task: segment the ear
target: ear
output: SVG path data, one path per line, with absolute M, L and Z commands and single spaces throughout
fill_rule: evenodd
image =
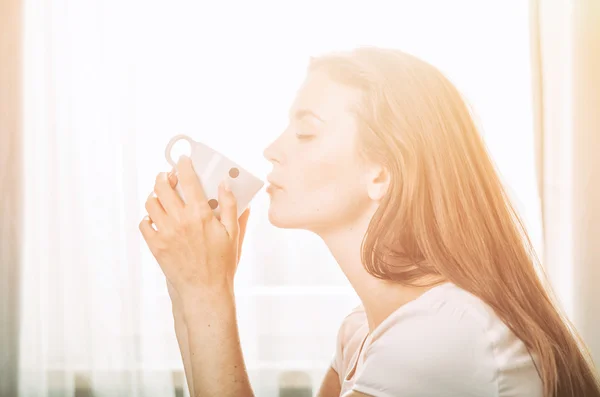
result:
M 391 176 L 389 170 L 381 164 L 370 164 L 369 167 L 367 177 L 367 189 L 369 197 L 371 200 L 379 202 L 385 196 L 388 191 L 391 179 Z

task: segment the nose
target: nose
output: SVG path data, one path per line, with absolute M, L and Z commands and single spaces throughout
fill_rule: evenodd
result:
M 277 162 L 281 162 L 281 155 L 278 142 L 279 141 L 279 137 L 276 139 L 264 149 L 263 154 L 263 155 L 269 162 L 273 163 Z

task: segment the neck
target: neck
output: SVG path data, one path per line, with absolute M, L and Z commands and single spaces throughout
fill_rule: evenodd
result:
M 374 211 L 373 209 L 350 224 L 336 230 L 318 233 L 327 246 L 362 302 L 368 321 L 370 333 L 393 312 L 406 303 L 416 298 L 432 287 L 419 287 L 407 286 L 394 282 L 377 278 L 368 273 L 363 266 L 361 258 L 361 244 Z

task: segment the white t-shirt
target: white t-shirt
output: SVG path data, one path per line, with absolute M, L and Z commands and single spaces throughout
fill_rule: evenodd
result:
M 332 366 L 339 376 L 341 387 L 341 397 L 345 396 L 352 390 L 379 397 L 542 397 L 542 383 L 529 353 L 524 345 L 482 300 L 451 283 L 445 283 L 429 290 L 419 297 L 396 310 L 369 334 L 366 315 L 362 306 L 357 307 L 343 321 L 338 334 L 337 347 Z

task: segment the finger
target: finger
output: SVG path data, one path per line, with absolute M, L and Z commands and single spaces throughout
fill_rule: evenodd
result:
M 148 197 L 146 201 L 145 206 L 147 212 L 151 219 L 154 223 L 159 229 L 164 226 L 167 222 L 167 214 L 153 191 Z
M 250 212 L 250 208 L 247 208 L 242 214 L 239 219 L 239 226 L 238 249 L 238 263 L 242 253 L 243 242 L 245 237 L 247 225 L 247 223 L 249 216 Z
M 166 213 L 172 215 L 178 213 L 184 207 L 184 203 L 175 191 L 171 186 L 167 173 L 161 173 L 157 176 L 155 184 L 154 189 L 160 203 L 164 209 Z
M 213 212 L 209 205 L 198 176 L 195 171 L 190 158 L 186 156 L 181 156 L 177 164 L 178 174 L 178 180 L 184 195 L 187 201 L 187 205 L 196 205 L 205 216 L 210 216 Z
M 239 225 L 239 229 L 240 245 L 243 240 L 245 235 L 247 224 L 250 213 L 250 208 L 247 208 L 240 216 L 238 221 Z
M 239 229 L 237 211 L 237 200 L 227 184 L 224 180 L 219 186 L 218 194 L 219 198 L 220 216 L 220 221 L 225 227 L 230 237 L 234 237 L 237 238 Z
M 178 182 L 178 179 L 175 168 L 174 168 L 169 172 L 168 177 L 169 183 L 171 187 L 171 188 L 175 189 L 176 186 Z
M 152 226 L 152 220 L 147 216 L 145 216 L 142 220 L 139 225 L 139 229 L 148 245 L 150 245 L 157 233 Z

